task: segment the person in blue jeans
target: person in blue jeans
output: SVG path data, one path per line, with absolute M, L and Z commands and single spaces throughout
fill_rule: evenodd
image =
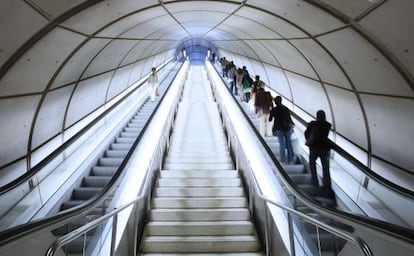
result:
M 294 155 L 291 139 L 293 124 L 293 122 L 291 118 L 290 111 L 287 107 L 282 104 L 282 100 L 281 96 L 276 96 L 274 100 L 276 106 L 271 109 L 269 117 L 269 121 L 274 120 L 272 131 L 274 135 L 278 136 L 280 155 L 280 161 L 285 164 L 292 164 Z M 287 152 L 287 159 L 286 156 L 286 150 Z
M 309 161 L 309 166 L 312 178 L 313 185 L 319 187 L 316 170 L 316 161 L 319 156 L 321 162 L 323 175 L 322 182 L 323 186 L 322 191 L 325 196 L 332 196 L 334 193 L 332 189 L 331 182 L 330 173 L 329 169 L 330 153 L 330 145 L 328 137 L 329 132 L 331 127 L 330 123 L 326 121 L 326 116 L 324 110 L 318 110 L 316 116 L 316 121 L 312 121 L 308 124 L 306 129 L 304 133 L 306 140 L 306 145 L 310 148 Z

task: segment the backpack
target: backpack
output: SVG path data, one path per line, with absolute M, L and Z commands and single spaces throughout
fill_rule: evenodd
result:
M 249 89 L 250 91 L 251 84 L 250 79 L 252 79 L 248 76 L 246 76 L 248 77 L 244 76 L 242 81 L 243 89 Z
M 288 109 L 286 108 L 285 107 L 281 117 L 282 121 L 281 121 L 283 129 L 285 130 L 289 130 L 293 128 L 293 123 L 290 117 L 290 114 Z
M 313 146 L 316 143 L 321 140 L 322 137 L 319 126 L 317 125 L 313 125 L 307 129 L 311 129 L 307 132 L 305 132 L 305 137 L 307 134 L 305 145 L 309 146 Z

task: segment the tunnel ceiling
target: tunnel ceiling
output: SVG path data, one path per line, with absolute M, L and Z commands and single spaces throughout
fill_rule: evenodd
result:
M 406 153 L 413 145 L 414 118 L 409 110 L 413 110 L 414 42 L 413 30 L 414 26 L 414 0 L 286 0 L 200 1 L 110 0 L 106 1 L 56 0 L 5 0 L 0 3 L 0 26 L 2 33 L 0 41 L 0 128 L 5 136 L 0 139 L 1 145 L 12 145 L 13 150 L 1 149 L 0 167 L 10 166 L 24 159 L 33 164 L 27 157 L 37 149 L 45 145 L 123 91 L 136 81 L 148 74 L 151 66 L 158 66 L 175 56 L 178 47 L 185 42 L 207 42 L 215 47 L 220 55 L 235 61 L 235 65 L 246 65 L 253 74 L 259 74 L 266 83 L 284 97 L 305 118 L 311 118 L 318 109 L 325 109 L 338 137 L 337 141 L 362 151 L 361 161 L 374 168 L 372 157 L 410 173 L 414 160 Z M 398 129 L 395 133 L 389 134 L 389 129 Z M 395 128 L 394 123 L 402 124 Z

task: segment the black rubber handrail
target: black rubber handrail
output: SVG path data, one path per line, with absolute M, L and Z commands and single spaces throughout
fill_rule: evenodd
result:
M 366 216 L 357 215 L 337 209 L 325 206 L 312 197 L 302 191 L 302 189 L 295 183 L 291 179 L 264 139 L 256 128 L 248 115 L 244 110 L 239 101 L 237 101 L 235 97 L 228 87 L 226 86 L 238 107 L 260 142 L 270 157 L 272 162 L 277 168 L 282 178 L 284 183 L 294 195 L 296 197 L 312 209 L 324 215 L 342 222 L 345 220 L 352 223 L 357 223 L 362 226 L 366 226 L 375 230 L 410 243 L 414 245 L 414 230 L 394 224 Z M 393 186 L 393 190 L 398 192 L 397 185 L 390 182 L 384 182 L 384 183 Z M 228 84 L 224 80 L 219 71 L 215 70 L 224 84 Z M 307 123 L 296 115 L 295 118 L 297 118 L 305 124 Z M 347 154 L 357 162 L 359 161 L 348 154 Z M 365 173 L 365 167 L 362 171 Z M 341 149 L 344 153 L 345 150 Z
M 84 127 L 78 132 L 70 138 L 48 155 L 37 164 L 29 170 L 17 178 L 10 182 L 0 187 L 0 196 L 3 195 L 17 187 L 23 183 L 26 182 L 34 176 L 40 171 L 48 164 L 60 154 L 64 152 L 69 146 L 77 140 L 96 124 L 100 121 L 109 113 L 125 100 L 127 98 L 142 86 L 145 84 L 146 80 L 141 82 L 138 86 L 125 95 L 118 101 L 111 106 L 94 119 Z M 164 66 L 168 64 L 167 62 Z
M 24 224 L 0 232 L 0 246 L 47 227 L 58 226 L 71 221 L 81 216 L 85 215 L 91 210 L 103 202 L 112 190 L 112 188 L 117 182 L 124 170 L 141 139 L 159 107 L 161 103 L 178 73 L 178 71 L 168 85 L 167 89 L 159 101 L 153 112 L 150 116 L 125 157 L 108 183 L 100 192 L 90 199 L 82 204 L 63 211 L 51 217 L 48 217 Z

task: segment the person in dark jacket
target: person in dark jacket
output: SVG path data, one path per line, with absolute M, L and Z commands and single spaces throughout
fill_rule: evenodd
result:
M 269 116 L 270 110 L 271 110 L 273 106 L 272 97 L 270 93 L 270 92 L 264 90 L 264 88 L 258 88 L 255 99 L 254 103 L 256 116 L 258 117 L 259 121 L 259 133 L 260 133 L 262 137 L 269 136 L 271 136 L 270 131 L 269 120 L 268 122 Z
M 293 162 L 293 155 L 294 157 L 293 149 L 291 141 L 291 137 L 293 125 L 293 122 L 291 118 L 290 111 L 287 107 L 282 104 L 282 96 L 275 96 L 274 101 L 276 106 L 270 111 L 269 120 L 270 121 L 274 120 L 272 131 L 274 136 L 275 135 L 278 137 L 280 154 L 280 162 L 290 164 Z M 286 159 L 286 150 L 287 152 L 287 162 Z
M 333 191 L 331 185 L 330 171 L 329 170 L 330 146 L 328 136 L 331 127 L 330 123 L 326 121 L 326 116 L 324 110 L 318 110 L 316 116 L 316 121 L 312 121 L 308 124 L 306 129 L 304 133 L 306 140 L 306 145 L 310 148 L 309 161 L 309 165 L 313 184 L 318 187 L 319 185 L 316 172 L 316 161 L 319 156 L 322 166 L 323 176 L 322 180 L 323 186 L 322 190 L 325 196 L 333 196 Z

